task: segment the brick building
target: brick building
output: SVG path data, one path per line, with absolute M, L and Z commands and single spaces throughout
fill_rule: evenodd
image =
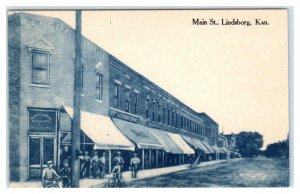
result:
M 137 152 L 142 161 L 142 168 L 155 168 L 186 163 L 201 154 L 206 155 L 215 154 L 218 137 L 218 124 L 205 113 L 198 113 L 140 74 L 83 36 L 82 41 L 82 79 L 81 112 L 81 150 L 91 153 L 94 149 L 103 152 L 107 152 L 107 171 L 111 170 L 112 163 L 111 159 L 117 150 L 121 150 L 125 160 L 128 161 L 133 151 Z M 59 19 L 55 18 L 23 13 L 16 13 L 8 16 L 9 117 L 9 164 L 10 180 L 24 180 L 39 178 L 42 170 L 48 160 L 53 160 L 55 168 L 59 168 L 64 152 L 71 148 L 71 129 L 73 97 L 74 71 L 74 29 Z

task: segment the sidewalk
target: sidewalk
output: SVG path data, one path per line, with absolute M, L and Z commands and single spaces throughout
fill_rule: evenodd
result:
M 131 178 L 131 171 L 127 171 L 122 174 L 123 178 L 125 182 L 129 182 L 159 176 L 177 172 L 191 169 L 191 165 L 190 164 L 186 164 L 184 165 L 154 169 L 142 170 L 138 171 L 138 174 L 136 179 Z M 81 179 L 80 182 L 80 187 L 83 188 L 93 188 L 106 187 L 107 181 L 113 177 L 110 173 L 109 175 L 107 175 L 102 179 Z M 39 182 L 33 182 L 27 181 L 29 182 L 14 182 L 10 183 L 9 187 L 12 188 L 41 188 L 42 184 Z M 228 161 L 226 160 L 220 160 L 214 161 L 202 162 L 195 167 L 197 168 L 204 167 L 222 163 L 231 162 L 229 163 L 234 162 L 242 160 L 242 158 L 238 158 L 236 159 L 232 159 Z

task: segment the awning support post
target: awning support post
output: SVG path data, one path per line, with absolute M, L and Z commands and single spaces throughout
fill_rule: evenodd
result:
M 143 148 L 142 150 L 142 169 L 144 169 L 144 158 L 145 152 L 144 154 L 145 150 Z
M 112 165 L 111 163 L 112 161 L 112 157 L 111 150 L 108 150 L 109 156 L 109 173 L 111 173 L 111 169 Z
M 183 159 L 182 158 L 183 165 L 185 163 L 184 154 L 182 155 Z
M 151 166 L 151 148 L 149 151 L 149 166 L 151 169 L 152 164 Z
M 165 155 L 165 153 L 164 155 L 165 151 L 162 151 L 162 167 L 166 166 L 165 165 L 164 162 L 165 164 L 165 157 L 164 159 Z
M 158 150 L 156 150 L 156 168 L 158 168 Z

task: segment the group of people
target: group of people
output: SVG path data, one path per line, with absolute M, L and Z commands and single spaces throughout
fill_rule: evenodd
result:
M 97 151 L 94 151 L 93 155 L 94 156 L 90 157 L 88 151 L 85 151 L 84 155 L 80 155 L 79 157 L 80 161 L 80 172 L 81 178 L 87 178 L 85 177 L 96 178 L 103 178 L 106 173 L 106 154 L 107 153 L 103 152 L 101 157 L 100 158 Z
M 93 151 L 93 155 L 91 158 L 88 151 L 85 151 L 83 155 L 81 151 L 79 155 L 80 165 L 80 178 L 103 178 L 106 173 L 106 154 L 107 153 L 103 152 L 100 158 L 97 151 Z M 47 167 L 43 169 L 42 178 L 42 182 L 44 187 L 48 187 L 52 182 L 53 178 L 57 178 L 62 180 L 62 186 L 66 188 L 71 186 L 71 178 L 72 174 L 71 172 L 70 157 L 65 156 L 63 159 L 62 166 L 58 173 L 53 169 L 53 165 L 52 161 L 47 161 Z M 125 162 L 122 156 L 120 151 L 117 151 L 115 156 L 112 161 L 113 167 L 112 172 L 115 178 L 120 182 L 122 178 L 122 173 Z M 139 168 L 140 160 L 137 156 L 137 153 L 133 153 L 133 156 L 130 161 L 130 169 L 132 172 L 132 178 L 137 178 L 137 173 Z

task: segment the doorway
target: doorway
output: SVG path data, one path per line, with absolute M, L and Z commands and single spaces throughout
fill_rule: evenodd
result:
M 54 165 L 56 165 L 55 149 L 55 145 L 54 136 L 29 136 L 29 144 L 28 148 L 29 156 L 29 179 L 41 179 L 42 173 L 43 168 L 47 167 L 47 161 L 53 161 Z

